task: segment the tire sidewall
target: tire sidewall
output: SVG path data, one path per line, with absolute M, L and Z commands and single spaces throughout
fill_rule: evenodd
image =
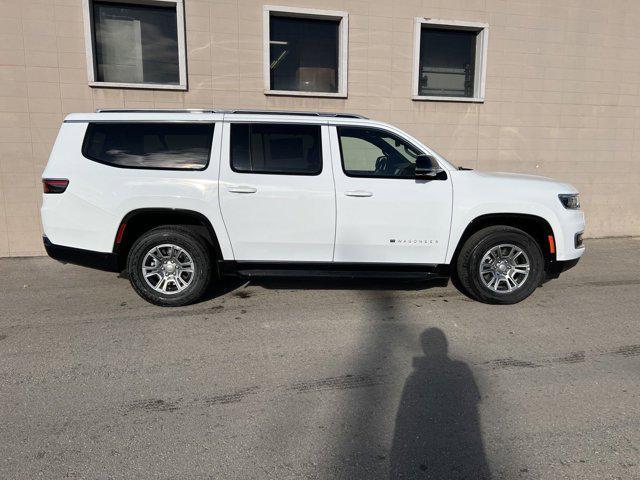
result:
M 492 233 L 480 240 L 472 251 L 468 265 L 470 280 L 474 289 L 483 301 L 490 303 L 507 304 L 517 303 L 528 297 L 541 283 L 544 273 L 544 258 L 540 247 L 536 241 L 524 232 L 507 231 Z M 480 277 L 479 268 L 483 257 L 489 249 L 503 243 L 514 244 L 523 250 L 529 258 L 530 266 L 529 275 L 523 285 L 515 291 L 510 293 L 497 293 L 485 286 Z
M 160 229 L 144 235 L 133 244 L 128 257 L 127 265 L 130 281 L 135 291 L 146 300 L 156 305 L 169 306 L 182 306 L 193 302 L 200 298 L 209 284 L 211 277 L 211 262 L 207 250 L 201 241 L 193 234 L 187 231 Z M 174 244 L 184 249 L 191 257 L 194 263 L 194 278 L 188 287 L 182 292 L 175 294 L 165 294 L 158 292 L 148 285 L 142 274 L 142 263 L 146 255 L 153 247 L 162 244 Z

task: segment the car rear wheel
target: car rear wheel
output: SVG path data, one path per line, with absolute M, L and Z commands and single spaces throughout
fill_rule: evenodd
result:
M 481 302 L 499 304 L 515 304 L 527 298 L 542 282 L 544 275 L 544 256 L 538 243 L 527 233 L 519 229 L 507 226 L 492 226 L 480 230 L 467 239 L 460 252 L 456 267 L 456 274 L 466 294 Z
M 143 298 L 153 304 L 164 306 L 180 306 L 190 304 L 200 299 L 210 284 L 212 273 L 211 257 L 205 240 L 187 228 L 178 226 L 163 226 L 148 231 L 135 241 L 129 253 L 127 265 L 130 281 L 135 291 Z

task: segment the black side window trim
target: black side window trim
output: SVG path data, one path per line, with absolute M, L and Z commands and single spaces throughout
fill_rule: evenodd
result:
M 83 157 L 91 161 L 111 167 L 116 168 L 138 170 L 180 171 L 203 171 L 207 169 L 211 160 L 213 138 L 217 122 L 212 121 L 208 122 L 162 121 L 98 121 L 92 122 L 88 122 L 83 141 L 81 152 Z M 99 159 L 93 157 L 87 154 L 89 139 L 91 131 L 94 125 L 99 123 L 102 124 L 142 124 L 157 123 L 165 125 L 170 124 L 212 124 L 208 138 L 209 152 L 207 156 L 207 161 L 205 165 L 199 168 L 186 168 L 156 167 L 134 166 L 123 165 L 112 163 Z
M 416 180 L 416 177 L 387 176 L 373 175 L 358 175 L 350 173 L 345 169 L 344 158 L 341 139 L 340 136 L 340 130 L 343 128 L 370 130 L 378 132 L 382 132 L 390 136 L 395 137 L 406 143 L 420 153 L 425 154 L 423 150 L 407 140 L 393 132 L 382 128 L 357 125 L 352 126 L 350 125 L 337 125 L 336 128 L 337 137 L 340 154 L 340 160 L 342 169 L 344 174 L 349 177 L 354 178 L 379 179 L 410 180 Z
M 306 176 L 308 177 L 321 175 L 324 169 L 323 147 L 322 128 L 321 128 L 323 124 L 315 123 L 289 123 L 267 122 L 258 122 L 254 121 L 250 122 L 236 121 L 231 121 L 229 124 L 229 164 L 231 169 L 234 173 L 250 175 L 271 175 L 294 176 Z M 296 172 L 255 171 L 239 170 L 234 167 L 232 155 L 232 141 L 231 130 L 234 125 L 239 125 L 242 124 L 247 124 L 251 127 L 253 125 L 280 125 L 297 126 L 299 125 L 318 126 L 318 138 L 320 142 L 319 156 L 320 168 L 317 172 L 306 173 Z

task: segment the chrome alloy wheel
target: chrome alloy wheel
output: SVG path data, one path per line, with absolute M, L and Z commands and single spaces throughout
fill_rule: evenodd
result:
M 497 293 L 510 293 L 522 287 L 529 275 L 530 269 L 530 262 L 528 257 L 524 251 L 516 245 L 510 244 L 500 244 L 493 247 L 486 252 L 482 258 L 479 269 L 480 277 L 484 286 Z
M 180 293 L 190 285 L 194 279 L 195 267 L 193 260 L 187 251 L 177 245 L 171 244 L 163 244 L 155 246 L 147 252 L 142 263 L 142 270 L 143 276 L 148 285 L 156 291 L 165 294 L 173 294 Z

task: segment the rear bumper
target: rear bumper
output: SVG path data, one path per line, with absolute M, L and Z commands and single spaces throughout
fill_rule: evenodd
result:
M 105 252 L 98 252 L 53 244 L 45 235 L 43 241 L 47 254 L 52 258 L 63 263 L 69 263 L 96 269 L 114 272 L 119 272 L 118 259 L 117 254 Z

